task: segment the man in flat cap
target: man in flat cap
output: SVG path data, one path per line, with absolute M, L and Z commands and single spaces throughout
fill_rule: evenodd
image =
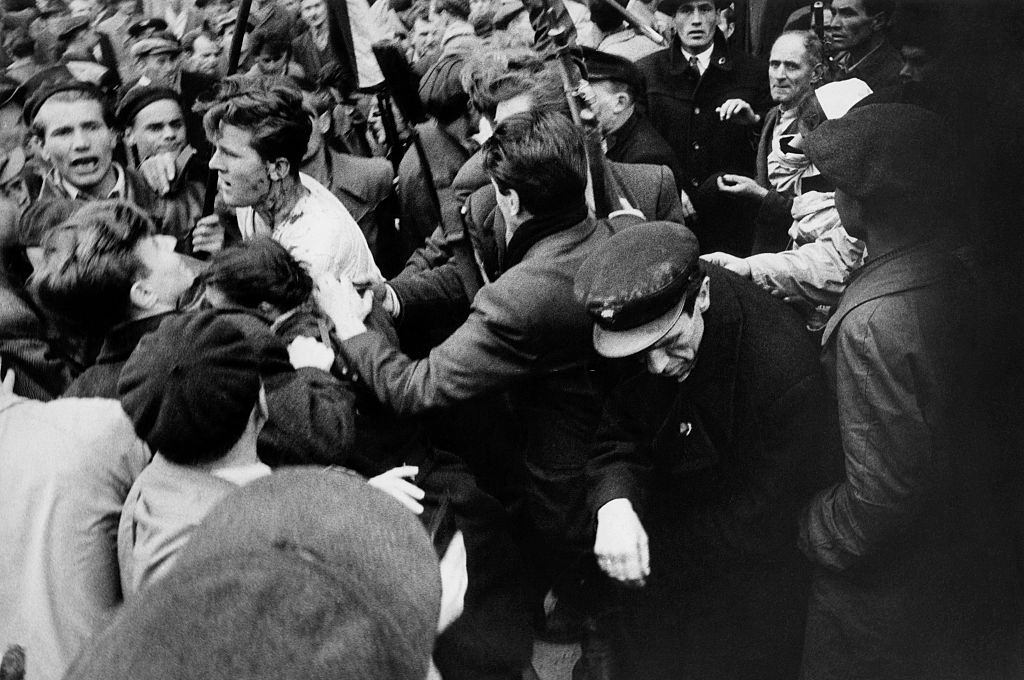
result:
M 937 115 L 907 104 L 868 104 L 822 124 L 804 139 L 819 171 L 836 186 L 835 204 L 846 231 L 866 242 L 867 262 L 848 285 L 823 333 L 824 364 L 835 393 L 846 471 L 844 480 L 819 492 L 800 517 L 799 546 L 817 566 L 809 611 L 802 678 L 1009 678 L 1021 675 L 1019 592 L 1005 569 L 1013 564 L 996 486 L 1008 473 L 996 462 L 995 425 L 988 404 L 1001 382 L 986 362 L 993 342 L 1006 343 L 1006 334 L 994 335 L 994 317 L 979 274 L 963 256 L 962 222 L 949 218 L 955 195 L 948 170 L 958 162 L 952 135 Z
M 613 641 L 622 678 L 794 678 L 799 667 L 810 571 L 796 547 L 796 514 L 816 490 L 836 477 L 835 417 L 824 406 L 827 394 L 815 347 L 795 312 L 749 282 L 699 259 L 697 237 L 680 225 L 656 221 L 619 232 L 588 257 L 575 276 L 575 294 L 594 322 L 593 343 L 599 354 L 612 358 L 642 358 L 648 370 L 622 383 L 609 397 L 587 470 L 590 508 L 597 520 L 594 550 L 599 568 L 616 582 L 637 589 L 608 594 L 619 606 L 598 619 L 597 635 Z
M 94 29 L 88 16 L 80 15 L 71 15 L 60 19 L 55 23 L 54 30 L 57 40 L 57 48 L 61 54 L 60 62 L 66 66 L 76 79 L 93 83 L 108 91 L 120 86 L 121 80 L 118 74 L 116 57 L 109 55 L 108 64 L 99 63 L 93 53 L 100 51 L 100 34 Z
M 641 75 L 633 63 L 622 57 L 582 46 L 581 50 L 587 71 L 587 80 L 591 86 L 593 101 L 591 105 L 607 147 L 606 154 L 609 160 L 622 163 L 643 164 L 669 167 L 673 174 L 677 188 L 681 188 L 683 171 L 668 143 L 637 107 L 637 102 L 644 101 L 646 92 Z

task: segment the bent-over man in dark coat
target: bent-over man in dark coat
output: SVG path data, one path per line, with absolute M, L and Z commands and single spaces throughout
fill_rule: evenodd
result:
M 647 370 L 623 382 L 610 395 L 587 471 L 590 507 L 597 520 L 594 550 L 599 568 L 615 581 L 637 588 L 629 592 L 610 585 L 609 602 L 619 604 L 598 620 L 598 632 L 616 643 L 619 678 L 723 678 L 736 679 L 795 678 L 799 665 L 810 571 L 796 546 L 797 513 L 814 492 L 837 475 L 836 431 L 814 344 L 796 313 L 743 279 L 699 260 L 697 239 L 686 227 L 656 221 L 617 233 L 585 261 L 576 277 L 576 294 L 594 321 L 593 343 L 603 357 L 644 357 Z

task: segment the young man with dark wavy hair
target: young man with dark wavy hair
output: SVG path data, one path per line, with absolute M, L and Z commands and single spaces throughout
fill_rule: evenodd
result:
M 294 257 L 308 266 L 315 277 L 322 274 L 379 280 L 381 276 L 359 226 L 338 199 L 317 181 L 300 171 L 311 130 L 311 121 L 303 109 L 301 91 L 283 82 L 255 81 L 216 104 L 206 115 L 204 123 L 208 137 L 216 147 L 209 168 L 219 172 L 218 191 L 222 202 L 234 209 L 243 240 L 247 241 L 259 235 L 270 236 L 286 247 Z M 214 215 L 202 219 L 193 235 L 194 248 L 213 252 L 223 246 L 223 231 Z

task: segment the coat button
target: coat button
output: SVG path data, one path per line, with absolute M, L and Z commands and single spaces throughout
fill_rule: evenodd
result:
M 695 116 L 696 115 L 700 115 L 701 111 L 699 107 L 695 107 L 693 112 Z
M 700 150 L 700 145 L 698 142 L 694 142 L 693 145 L 692 144 L 694 150 Z
M 724 65 L 726 62 L 726 58 L 724 57 L 720 57 L 718 60 L 718 65 Z
M 690 435 L 693 428 L 691 423 L 687 422 L 681 422 L 679 426 L 679 434 L 685 437 Z

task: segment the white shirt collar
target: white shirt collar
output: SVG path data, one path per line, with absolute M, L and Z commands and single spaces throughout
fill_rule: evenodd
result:
M 126 183 L 125 174 L 117 162 L 111 163 L 115 173 L 115 185 L 107 195 L 102 197 L 86 195 L 86 197 L 97 199 L 108 199 L 117 198 L 122 199 L 126 198 Z M 66 180 L 54 168 L 53 173 L 55 182 L 64 189 L 72 200 L 77 200 L 83 192 Z
M 694 55 L 690 53 L 683 48 L 681 50 L 684 60 L 689 61 L 691 57 L 696 56 L 700 73 L 702 76 L 709 66 L 714 48 L 714 41 L 712 44 L 705 50 L 699 54 Z

